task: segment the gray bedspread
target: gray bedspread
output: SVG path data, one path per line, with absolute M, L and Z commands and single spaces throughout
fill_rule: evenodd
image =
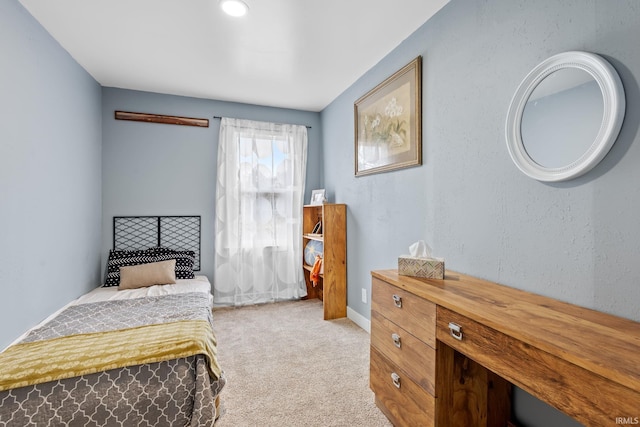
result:
M 188 357 L 122 368 L 19 388 L 0 392 L 0 426 L 212 426 L 216 417 L 216 399 L 226 382 L 224 376 L 213 378 L 209 375 L 204 354 Z M 183 294 L 82 304 L 69 307 L 42 327 L 31 332 L 22 342 L 30 342 L 83 333 L 100 332 L 175 321 L 205 319 L 212 325 L 211 305 L 207 295 L 200 293 Z
M 40 328 L 33 330 L 22 342 L 29 342 L 55 338 L 74 334 L 100 332 L 130 328 L 146 325 L 165 323 L 184 320 L 206 320 L 212 323 L 212 314 L 208 294 L 193 292 L 187 293 L 122 300 L 107 301 L 70 306 Z

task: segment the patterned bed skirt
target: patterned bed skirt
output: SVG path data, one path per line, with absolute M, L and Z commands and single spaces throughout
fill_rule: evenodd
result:
M 178 359 L 122 368 L 24 387 L 0 392 L 0 426 L 102 426 L 212 426 L 217 416 L 217 405 L 218 397 L 226 382 L 224 374 L 217 380 L 209 375 L 205 355 L 196 355 Z

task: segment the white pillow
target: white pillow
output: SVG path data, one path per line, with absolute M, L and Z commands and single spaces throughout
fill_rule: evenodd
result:
M 128 289 L 132 289 L 156 285 L 169 284 L 176 284 L 175 269 L 176 259 L 130 266 L 119 267 L 120 273 L 120 277 L 119 290 Z

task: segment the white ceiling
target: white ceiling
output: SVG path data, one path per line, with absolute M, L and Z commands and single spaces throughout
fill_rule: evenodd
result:
M 23 5 L 73 57 L 85 69 L 103 86 L 314 111 L 320 111 L 445 5 L 449 0 L 245 0 L 251 10 L 244 18 L 233 18 L 224 14 L 215 0 L 19 0 Z

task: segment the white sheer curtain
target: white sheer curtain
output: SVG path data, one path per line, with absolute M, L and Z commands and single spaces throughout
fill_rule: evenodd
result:
M 240 305 L 299 298 L 307 295 L 302 266 L 302 210 L 306 169 L 307 147 L 307 130 L 305 126 L 269 123 L 227 118 L 222 118 L 220 131 L 217 166 L 216 207 L 216 220 L 214 298 L 215 304 Z

